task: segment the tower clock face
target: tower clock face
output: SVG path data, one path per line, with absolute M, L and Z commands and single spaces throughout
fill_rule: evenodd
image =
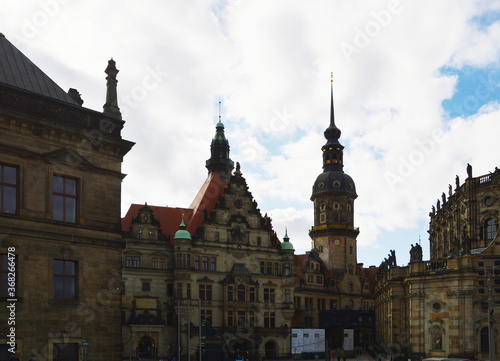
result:
M 334 238 L 332 242 L 334 246 L 337 246 L 338 247 L 342 245 L 342 240 L 338 238 Z

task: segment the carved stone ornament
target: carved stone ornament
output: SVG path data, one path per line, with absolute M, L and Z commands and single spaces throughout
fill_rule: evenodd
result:
M 475 290 L 474 289 L 470 289 L 468 290 L 457 290 L 447 291 L 447 296 L 451 298 L 455 298 L 468 297 L 472 296 L 475 294 Z

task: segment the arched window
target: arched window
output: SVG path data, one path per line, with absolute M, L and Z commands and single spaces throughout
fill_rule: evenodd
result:
M 487 240 L 491 240 L 495 237 L 496 233 L 496 223 L 494 218 L 490 218 L 485 221 L 486 232 L 486 238 Z
M 245 302 L 246 300 L 245 289 L 245 285 L 240 284 L 237 288 L 237 294 L 238 302 Z

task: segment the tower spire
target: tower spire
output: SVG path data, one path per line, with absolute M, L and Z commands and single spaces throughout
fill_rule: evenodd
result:
M 341 131 L 335 124 L 334 108 L 333 87 L 333 73 L 332 71 L 330 80 L 331 82 L 330 119 L 330 123 L 327 129 L 324 131 L 324 135 L 327 141 L 326 144 L 322 147 L 323 155 L 323 167 L 324 171 L 334 170 L 335 171 L 342 171 L 343 167 L 343 151 L 344 147 L 339 143 L 339 139 L 341 135 Z
M 106 102 L 103 107 L 103 112 L 106 116 L 117 119 L 122 119 L 122 115 L 118 106 L 117 93 L 117 82 L 118 82 L 116 77 L 119 71 L 116 67 L 116 62 L 112 58 L 108 61 L 108 65 L 105 70 L 107 83 Z
M 221 105 L 221 102 L 219 102 L 219 120 L 216 126 L 216 134 L 212 140 L 210 149 L 211 151 L 211 157 L 206 162 L 206 167 L 210 173 L 208 174 L 218 171 L 221 176 L 225 177 L 229 176 L 234 167 L 234 163 L 229 157 L 229 152 L 230 148 L 229 143 L 225 136 L 224 129 L 224 125 L 221 120 L 221 113 L 220 109 Z

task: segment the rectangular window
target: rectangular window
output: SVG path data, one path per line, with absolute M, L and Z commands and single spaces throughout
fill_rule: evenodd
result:
M 133 257 L 131 256 L 126 256 L 126 267 L 132 267 L 133 265 Z
M 238 327 L 244 327 L 246 323 L 246 311 L 237 311 L 237 317 Z
M 197 256 L 197 254 L 194 258 L 194 266 L 195 270 L 199 270 L 200 268 L 200 256 Z
M 5 165 L 0 164 L 0 212 L 4 213 L 15 214 L 17 210 L 17 167 Z
M 275 312 L 264 312 L 264 327 L 269 328 L 274 328 L 275 326 Z
M 183 268 L 182 267 L 182 259 L 183 255 L 181 254 L 177 254 L 176 257 L 176 267 L 179 269 Z
M 216 257 L 211 257 L 210 260 L 210 270 L 212 271 L 216 271 Z
M 325 310 L 325 306 L 326 302 L 325 299 L 317 299 L 317 309 L 320 310 Z
M 313 308 L 313 298 L 307 297 L 305 297 L 305 309 L 308 310 Z
M 186 290 L 187 298 L 190 299 L 191 299 L 191 285 L 192 284 L 188 283 L 186 285 Z
M 255 291 L 255 287 L 249 287 L 249 302 L 255 302 L 256 300 Z
M 174 294 L 173 289 L 173 285 L 172 283 L 168 283 L 166 286 L 166 296 L 168 297 L 172 297 Z
M 214 234 L 214 239 L 215 241 L 219 241 L 220 237 L 220 234 L 217 230 Z
M 248 312 L 249 316 L 248 314 L 249 320 L 249 326 L 254 327 L 255 325 L 255 313 L 254 311 L 250 311 Z
M 260 272 L 261 274 L 265 274 L 265 263 L 266 262 L 262 261 L 260 263 Z
M 295 306 L 298 310 L 299 309 L 301 308 L 301 297 L 294 297 L 294 300 Z
M 208 320 L 210 323 L 212 319 L 212 310 L 202 309 L 200 313 L 201 313 L 201 321 L 202 325 L 205 324 L 206 324 L 206 321 L 204 320 Z
M 151 260 L 151 264 L 152 268 L 159 269 L 165 269 L 166 262 L 164 257 L 152 257 Z
M 276 262 L 274 264 L 274 275 L 278 275 L 280 274 L 279 269 L 279 264 L 280 263 Z
M 138 239 L 142 239 L 142 230 L 137 230 L 136 234 L 136 238 Z
M 78 180 L 66 177 L 53 175 L 53 220 L 75 223 L 76 221 L 77 195 L 77 181 Z
M 15 294 L 13 294 L 17 289 L 17 283 L 15 278 L 11 277 L 9 278 L 9 274 L 17 271 L 16 267 L 17 263 L 17 257 L 12 254 L 0 254 L 0 297 L 15 298 Z
M 199 286 L 199 296 L 200 300 L 204 301 L 207 300 L 212 300 L 212 285 L 208 285 L 202 284 L 200 285 Z
M 210 269 L 208 267 L 208 258 L 207 256 L 203 256 L 202 259 L 202 270 L 206 270 Z
M 150 291 L 151 289 L 151 285 L 150 281 L 143 281 L 142 284 L 142 291 Z
M 185 268 L 191 268 L 191 254 L 186 254 L 185 257 Z
M 323 276 L 316 276 L 316 283 L 319 284 L 323 284 Z
M 266 265 L 266 274 L 267 274 L 271 275 L 272 273 L 272 262 L 267 262 Z
M 290 264 L 289 262 L 285 262 L 284 265 L 284 276 L 290 276 Z
M 289 289 L 285 289 L 285 303 L 290 303 L 291 290 Z
M 154 240 L 156 239 L 156 235 L 155 231 L 149 231 L 149 238 L 150 240 Z
M 182 283 L 177 283 L 176 296 L 177 298 L 182 299 L 183 297 L 183 290 Z
M 234 326 L 234 316 L 233 311 L 227 311 L 227 326 L 231 327 Z
M 61 260 L 53 260 L 53 288 L 54 286 L 53 294 L 54 298 L 69 299 L 76 299 L 77 295 L 77 262 L 73 261 Z
M 271 288 L 264 288 L 264 302 L 267 303 L 275 303 L 275 289 Z
M 140 266 L 140 257 L 136 256 L 134 257 L 133 258 L 133 262 L 132 267 L 136 268 L 140 268 L 141 264 Z
M 234 299 L 234 287 L 232 285 L 228 285 L 227 288 L 227 297 L 228 301 L 233 301 Z

